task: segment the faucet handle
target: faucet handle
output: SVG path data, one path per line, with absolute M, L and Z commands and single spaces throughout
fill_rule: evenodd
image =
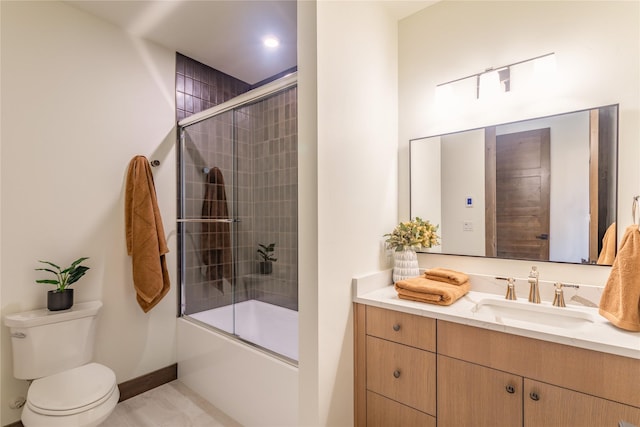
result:
M 560 307 L 566 307 L 563 294 L 563 289 L 562 289 L 564 285 L 560 282 L 556 282 L 555 285 L 555 293 L 554 297 L 553 306 Z
M 505 299 L 510 300 L 515 300 L 517 299 L 514 286 L 515 284 L 515 279 L 511 277 L 510 276 L 507 280 L 508 282 L 507 287 L 507 291 L 505 297 Z
M 534 303 L 538 304 L 541 302 L 539 292 L 539 273 L 536 266 L 532 266 L 528 278 L 528 282 L 530 286 L 528 301 Z

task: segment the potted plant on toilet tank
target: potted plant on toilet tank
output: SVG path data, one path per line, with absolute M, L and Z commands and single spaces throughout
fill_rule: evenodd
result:
M 277 260 L 274 256 L 275 247 L 275 243 L 271 243 L 268 245 L 258 244 L 259 248 L 257 251 L 261 259 L 259 266 L 259 270 L 260 274 L 271 274 L 272 270 L 272 262 L 276 262 Z
M 48 291 L 47 298 L 47 308 L 51 311 L 56 311 L 68 309 L 73 305 L 73 289 L 68 287 L 76 282 L 85 274 L 89 268 L 80 264 L 89 257 L 81 257 L 75 261 L 68 267 L 63 270 L 62 268 L 52 262 L 39 260 L 42 263 L 47 264 L 52 268 L 36 268 L 35 271 L 45 271 L 54 275 L 55 279 L 42 279 L 36 280 L 36 283 L 49 284 L 56 286 L 56 289 Z

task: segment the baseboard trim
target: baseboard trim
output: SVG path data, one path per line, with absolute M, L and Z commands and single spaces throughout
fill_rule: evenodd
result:
M 133 379 L 124 382 L 119 384 L 120 396 L 119 402 L 121 402 L 152 389 L 177 379 L 177 363 L 171 365 Z

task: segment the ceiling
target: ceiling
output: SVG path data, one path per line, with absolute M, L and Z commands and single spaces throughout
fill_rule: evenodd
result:
M 121 1 L 105 0 L 67 0 L 66 3 L 112 23 L 132 34 L 152 41 L 253 85 L 297 65 L 297 18 L 296 1 L 290 0 L 277 1 L 267 0 L 250 1 L 246 0 L 145 0 L 125 0 Z M 396 19 L 400 19 L 435 2 L 418 0 L 389 0 L 381 2 Z M 276 36 L 280 41 L 280 47 L 273 49 L 266 49 L 261 40 L 267 35 Z

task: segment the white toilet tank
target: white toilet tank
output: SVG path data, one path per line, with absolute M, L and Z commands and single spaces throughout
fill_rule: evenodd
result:
M 12 342 L 14 377 L 20 379 L 35 379 L 55 374 L 90 362 L 93 356 L 95 337 L 95 328 L 97 315 L 103 304 L 99 301 L 76 303 L 71 309 L 63 311 L 51 311 L 43 309 L 5 315 L 4 324 L 9 327 Z

